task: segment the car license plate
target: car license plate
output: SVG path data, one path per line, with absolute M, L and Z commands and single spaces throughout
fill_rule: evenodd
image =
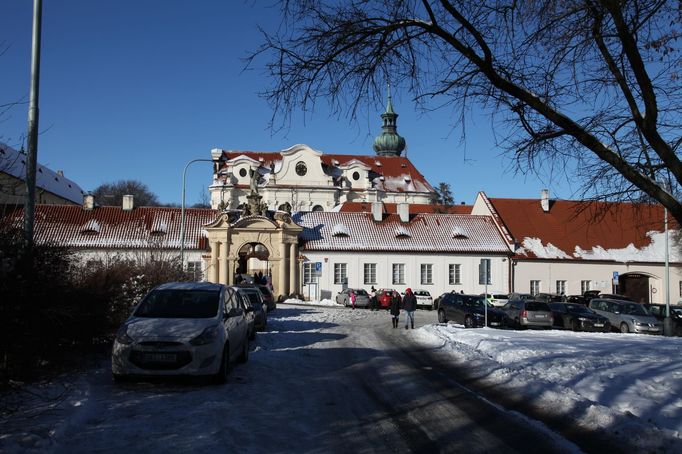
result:
M 594 327 L 602 327 L 605 325 L 602 323 L 594 323 Z
M 546 318 L 546 315 L 544 314 L 539 314 L 535 315 L 535 318 Z
M 176 361 L 176 355 L 171 353 L 144 353 L 144 361 L 149 362 L 157 362 L 170 363 Z

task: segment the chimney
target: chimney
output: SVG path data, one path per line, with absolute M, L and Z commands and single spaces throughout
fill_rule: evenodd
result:
M 383 203 L 381 202 L 372 202 L 371 209 L 373 220 L 376 222 L 381 222 L 383 219 Z
M 542 189 L 541 192 L 541 206 L 542 210 L 546 213 L 550 211 L 549 190 L 547 189 Z
M 93 195 L 88 193 L 84 195 L 83 202 L 83 209 L 86 211 L 92 211 L 94 208 L 94 197 Z
M 132 211 L 134 206 L 134 199 L 133 195 L 124 195 L 123 198 L 122 207 L 123 211 Z
M 398 203 L 397 206 L 397 214 L 399 215 L 400 219 L 401 222 L 405 223 L 409 222 L 409 203 Z

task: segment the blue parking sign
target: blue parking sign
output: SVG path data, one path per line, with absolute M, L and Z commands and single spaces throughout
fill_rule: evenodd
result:
M 320 262 L 315 262 L 315 270 L 316 272 L 320 272 L 322 268 L 322 263 Z

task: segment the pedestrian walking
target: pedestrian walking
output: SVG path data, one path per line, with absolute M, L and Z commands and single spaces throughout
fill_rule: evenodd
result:
M 372 286 L 371 288 L 370 295 L 370 307 L 371 311 L 375 311 L 378 310 L 377 297 L 376 293 L 376 289 Z
M 352 304 L 352 308 L 354 311 L 355 307 L 356 299 L 356 295 L 354 291 L 351 291 L 350 294 L 350 299 Z
M 405 329 L 408 329 L 408 324 L 411 325 L 411 328 L 414 329 L 414 313 L 416 309 L 416 298 L 412 292 L 411 288 L 407 288 L 404 296 L 402 300 L 402 306 L 406 313 L 406 320 Z
M 389 307 L 389 311 L 392 317 L 392 324 L 393 328 L 398 328 L 399 322 L 400 309 L 401 303 L 399 298 L 395 294 L 391 296 L 391 298 Z

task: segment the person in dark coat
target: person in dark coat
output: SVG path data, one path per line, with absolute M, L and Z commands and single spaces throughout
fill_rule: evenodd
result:
M 389 307 L 389 311 L 392 317 L 392 323 L 394 329 L 398 327 L 400 311 L 401 302 L 399 298 L 396 294 L 392 294 Z
M 411 324 L 411 328 L 414 329 L 414 314 L 417 305 L 416 298 L 412 292 L 411 288 L 407 288 L 404 296 L 402 300 L 402 306 L 406 313 L 406 322 L 405 329 L 408 329 L 408 324 Z

